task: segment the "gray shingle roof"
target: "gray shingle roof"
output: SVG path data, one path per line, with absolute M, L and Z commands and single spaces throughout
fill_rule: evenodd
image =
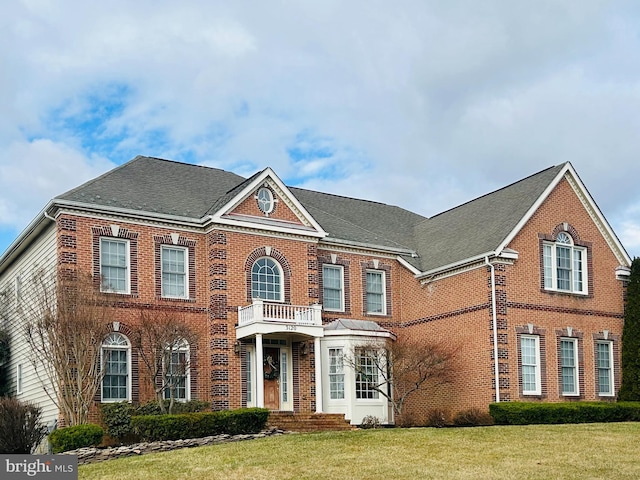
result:
M 395 206 L 292 187 L 290 191 L 328 234 L 328 239 L 418 252 L 418 258 L 403 257 L 421 271 L 427 271 L 493 251 L 515 227 L 565 165 L 549 168 L 513 184 L 428 219 L 418 214 Z M 214 213 L 242 190 L 260 171 L 248 179 L 223 170 L 148 157 L 139 156 L 99 177 L 61 195 L 56 199 L 110 208 L 123 208 L 149 214 L 171 215 L 199 220 Z
M 373 321 L 365 320 L 343 319 L 337 319 L 324 326 L 324 330 L 344 330 L 376 332 L 390 332 Z
M 423 271 L 428 271 L 493 251 L 505 240 L 562 169 L 564 165 L 549 168 L 510 185 L 437 215 L 419 224 L 416 228 L 417 249 L 420 257 L 420 266 Z

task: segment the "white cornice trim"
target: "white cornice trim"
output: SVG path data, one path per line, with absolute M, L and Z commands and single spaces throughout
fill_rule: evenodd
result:
M 294 196 L 288 188 L 279 178 L 271 168 L 269 166 L 250 182 L 232 199 L 211 216 L 212 221 L 216 223 L 224 223 L 225 219 L 223 217 L 228 214 L 254 192 L 258 187 L 266 182 L 274 188 L 282 198 L 290 209 L 292 210 L 303 224 L 312 227 L 316 232 L 315 236 L 324 237 L 328 235 L 318 223 Z M 262 225 L 258 228 L 265 228 Z
M 403 257 L 399 256 L 398 255 L 397 260 L 398 262 L 412 273 L 413 273 L 414 276 L 418 277 L 422 272 L 418 269 L 405 260 Z

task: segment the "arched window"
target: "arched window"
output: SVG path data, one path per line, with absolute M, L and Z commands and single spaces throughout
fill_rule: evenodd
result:
M 130 384 L 131 346 L 129 340 L 123 335 L 114 331 L 106 337 L 102 344 L 102 364 L 104 367 L 104 374 L 102 382 L 102 402 L 117 401 L 123 401 L 130 400 Z
M 560 232 L 557 237 L 555 242 L 544 242 L 543 247 L 544 283 L 545 289 L 567 292 L 587 294 L 586 270 L 587 264 L 587 248 L 575 246 L 572 238 L 567 232 Z
M 252 288 L 252 298 L 266 300 L 279 301 L 283 301 L 283 292 L 282 271 L 280 266 L 276 261 L 269 257 L 264 257 L 259 259 L 253 264 L 251 276 Z
M 190 351 L 188 342 L 183 339 L 166 349 L 164 357 L 164 366 L 165 374 L 163 380 L 165 386 L 164 391 L 164 398 L 169 399 L 173 396 L 174 399 L 180 401 L 186 401 L 190 400 L 190 381 L 189 371 Z

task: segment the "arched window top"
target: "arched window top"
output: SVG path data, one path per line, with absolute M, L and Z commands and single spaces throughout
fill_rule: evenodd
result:
M 130 345 L 129 341 L 125 336 L 121 334 L 116 332 L 112 332 L 107 336 L 103 342 L 103 347 L 129 347 Z
M 253 264 L 251 272 L 252 298 L 259 299 L 277 301 L 282 301 L 283 295 L 282 269 L 279 263 L 272 258 L 268 257 L 261 257 Z
M 180 338 L 175 341 L 172 345 L 168 344 L 167 345 L 166 349 L 179 350 L 184 351 L 189 350 L 190 346 L 188 341 L 184 338 Z
M 573 241 L 571 237 L 568 233 L 564 232 L 561 232 L 557 235 L 556 242 L 560 244 L 572 245 Z

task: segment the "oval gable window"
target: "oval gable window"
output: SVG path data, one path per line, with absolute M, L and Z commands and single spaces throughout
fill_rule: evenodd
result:
M 273 195 L 270 189 L 265 187 L 263 187 L 258 190 L 257 195 L 258 208 L 264 213 L 267 214 L 272 213 L 274 205 L 274 200 Z

